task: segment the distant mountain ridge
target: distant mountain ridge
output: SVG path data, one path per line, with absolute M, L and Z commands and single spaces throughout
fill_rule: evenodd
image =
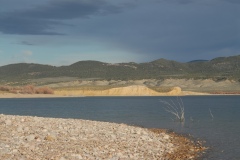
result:
M 206 62 L 210 60 L 193 60 L 188 62 L 189 63 L 202 62 Z
M 81 79 L 85 79 L 89 78 L 94 79 L 117 80 L 126 80 L 149 79 L 160 79 L 173 78 L 177 79 L 181 78 L 185 78 L 204 79 L 211 78 L 217 81 L 219 80 L 230 79 L 240 80 L 240 55 L 236 56 L 226 57 L 220 57 L 207 61 L 198 60 L 185 63 L 178 62 L 164 59 L 159 59 L 151 62 L 145 63 L 136 63 L 132 62 L 128 63 L 119 63 L 115 64 L 107 63 L 96 61 L 80 61 L 75 63 L 68 66 L 62 66 L 58 67 L 49 65 L 36 64 L 30 63 L 22 63 L 5 65 L 0 67 L 0 78 L 1 82 L 12 81 L 24 81 L 29 79 L 33 79 L 53 77 L 76 77 Z

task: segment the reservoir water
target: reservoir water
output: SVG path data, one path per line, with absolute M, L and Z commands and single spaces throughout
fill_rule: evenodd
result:
M 43 98 L 9 99 L 0 99 L 0 114 L 20 115 L 24 115 L 45 117 L 68 118 L 72 118 L 123 123 L 150 128 L 163 128 L 170 129 L 178 133 L 189 134 L 193 136 L 194 138 L 206 141 L 205 145 L 211 148 L 210 149 L 203 159 L 220 160 L 240 160 L 240 96 L 185 96 L 181 98 L 185 107 L 185 122 L 184 124 L 171 120 L 175 117 L 164 110 L 164 106 L 159 100 L 169 101 L 172 100 L 176 102 L 176 97 L 90 97 L 68 98 Z

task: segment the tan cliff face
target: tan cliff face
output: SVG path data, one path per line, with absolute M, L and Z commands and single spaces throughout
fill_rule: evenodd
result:
M 104 80 L 84 80 L 74 81 L 55 83 L 45 85 L 51 88 L 56 88 L 56 90 L 73 88 L 71 89 L 73 90 L 77 90 L 74 88 L 84 88 L 84 86 L 90 90 L 90 89 L 95 87 L 99 89 L 98 90 L 102 88 L 102 90 L 107 89 L 109 89 L 115 87 L 122 87 L 138 85 L 141 86 L 147 86 L 152 89 L 161 88 L 160 91 L 166 92 L 171 88 L 173 88 L 177 86 L 181 88 L 182 92 L 182 93 L 186 93 L 186 90 L 190 95 L 190 92 L 194 92 L 213 93 L 217 92 L 228 93 L 226 92 L 235 93 L 240 93 L 240 83 L 239 81 L 229 80 L 215 81 L 212 79 L 167 79 L 163 80 L 149 79 L 144 79 L 140 80 L 130 80 L 126 81 L 116 80 L 112 80 L 108 81 Z M 163 88 L 167 88 L 167 90 L 163 91 L 165 90 Z
M 88 90 L 84 89 L 74 90 L 59 90 L 55 91 L 55 95 L 74 96 L 155 96 L 174 95 L 180 95 L 181 93 L 182 92 L 180 87 L 175 87 L 169 92 L 163 93 L 157 92 L 145 86 L 137 85 L 132 85 L 134 86 L 122 87 L 115 88 L 104 90 Z
M 64 97 L 68 96 L 72 97 L 91 96 L 174 96 L 195 95 L 208 95 L 210 94 L 198 92 L 184 91 L 179 87 L 173 87 L 170 91 L 166 92 L 158 92 L 147 87 L 143 85 L 133 85 L 131 86 L 123 87 L 119 87 L 108 89 L 104 89 L 100 90 L 98 89 L 82 88 L 62 89 L 58 89 L 54 91 L 54 94 L 22 94 L 4 93 L 0 93 L 0 98 L 32 98 L 57 97 Z

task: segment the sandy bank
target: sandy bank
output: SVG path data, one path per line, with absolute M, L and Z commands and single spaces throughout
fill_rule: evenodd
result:
M 183 91 L 202 92 L 212 93 L 215 92 L 238 92 L 239 94 L 240 88 L 240 83 L 239 81 L 229 80 L 215 81 L 212 79 L 166 79 L 162 80 L 152 79 L 143 79 L 141 80 L 126 80 L 128 81 L 120 80 L 112 80 L 108 81 L 104 80 L 78 80 L 66 82 L 58 82 L 51 84 L 47 84 L 47 86 L 52 88 L 75 87 L 75 88 L 83 86 L 119 86 L 126 85 L 124 86 L 139 85 L 145 85 L 153 87 L 176 87 L 176 86 L 180 87 Z
M 154 130 L 154 132 L 147 129 L 121 124 L 72 119 L 62 119 L 46 118 L 23 116 L 14 116 L 0 115 L 0 159 L 23 160 L 38 160 L 47 159 L 60 160 L 97 159 L 109 159 L 113 160 L 124 159 L 191 159 L 196 158 L 197 153 L 202 150 L 200 146 L 196 147 L 192 142 L 185 138 L 176 136 L 160 130 Z
M 190 92 L 183 92 L 180 87 L 173 87 L 173 89 L 171 91 L 162 93 L 158 92 L 155 91 L 145 86 L 141 85 L 132 85 L 134 86 L 121 87 L 103 90 L 86 90 L 82 89 L 76 90 L 59 90 L 55 91 L 56 96 L 57 95 L 66 96 L 172 96 L 191 95 L 205 95 L 204 93 Z
M 65 97 L 67 96 L 63 96 L 54 94 L 20 94 L 6 93 L 2 93 L 1 95 L 0 93 L 0 98 L 54 98 L 61 97 Z
M 145 86 L 141 85 L 132 85 L 134 86 L 122 87 L 114 88 L 103 90 L 99 90 L 79 89 L 65 90 L 63 89 L 54 91 L 54 94 L 22 94 L 4 93 L 0 93 L 0 98 L 47 98 L 68 97 L 72 97 L 91 96 L 174 96 L 195 95 L 210 95 L 206 93 L 194 92 L 186 91 L 182 91 L 180 87 L 173 87 L 172 91 L 166 92 L 157 92 Z

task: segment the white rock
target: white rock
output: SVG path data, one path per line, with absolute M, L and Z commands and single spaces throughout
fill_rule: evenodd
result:
M 9 145 L 5 145 L 6 149 L 7 148 L 11 147 Z
M 111 148 L 110 150 L 111 152 L 115 152 L 115 149 Z
M 118 153 L 117 154 L 118 157 L 122 157 L 124 155 L 120 152 Z
M 26 137 L 27 142 L 28 141 L 31 141 L 35 139 L 35 135 L 32 134 Z
M 22 132 L 23 130 L 22 126 L 18 126 L 17 128 L 17 132 Z
M 146 141 L 147 140 L 150 138 L 147 136 L 141 136 L 141 139 Z
M 28 130 L 29 132 L 29 127 L 24 127 L 24 129 L 23 130 L 27 132 Z
M 12 123 L 12 121 L 10 120 L 6 120 L 5 123 L 7 125 L 11 125 Z
M 34 149 L 35 151 L 35 146 L 34 145 L 30 145 L 28 148 L 33 151 Z
M 139 131 L 138 129 L 136 133 L 140 135 L 141 133 L 140 129 Z
M 78 139 L 74 137 L 70 137 L 69 139 L 75 141 Z
M 110 160 L 119 160 L 119 157 L 115 156 L 109 159 Z
M 111 137 L 112 139 L 116 139 L 116 135 L 112 134 Z
M 170 137 L 170 136 L 166 134 L 166 135 L 163 136 L 163 139 L 169 139 Z
M 13 149 L 12 153 L 17 153 L 19 151 L 17 149 Z
M 83 159 L 81 155 L 79 154 L 72 154 L 71 156 L 81 160 L 82 159 Z
M 148 135 L 148 133 L 147 132 L 143 130 L 142 133 L 144 135 Z

